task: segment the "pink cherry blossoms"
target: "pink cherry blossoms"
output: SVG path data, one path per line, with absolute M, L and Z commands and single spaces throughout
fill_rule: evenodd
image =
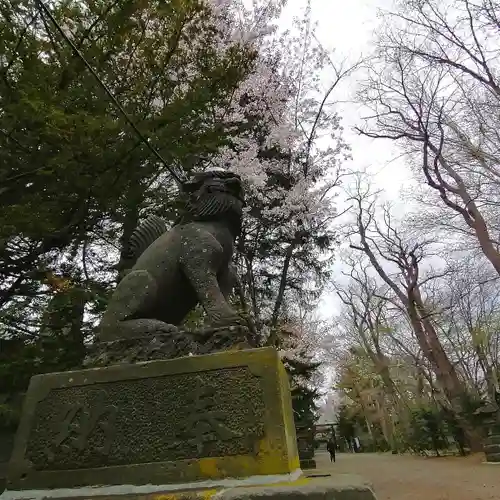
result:
M 334 208 L 332 201 L 333 188 L 338 184 L 342 161 L 349 151 L 342 139 L 339 117 L 327 99 L 324 103 L 325 91 L 322 87 L 321 76 L 325 71 L 330 57 L 315 40 L 315 27 L 311 21 L 309 6 L 303 18 L 295 20 L 294 33 L 278 31 L 278 21 L 286 4 L 285 0 L 253 1 L 251 5 L 225 0 L 207 0 L 217 22 L 217 26 L 226 37 L 220 48 L 237 43 L 251 46 L 258 54 L 251 72 L 235 91 L 230 102 L 216 110 L 216 119 L 235 124 L 244 122 L 248 113 L 256 114 L 267 131 L 266 148 L 276 147 L 288 153 L 290 159 L 280 160 L 259 158 L 261 147 L 252 131 L 234 138 L 232 147 L 221 148 L 212 163 L 238 172 L 246 182 L 252 196 L 264 204 L 267 217 L 288 218 L 297 215 L 303 225 L 332 215 Z M 269 175 L 279 173 L 294 177 L 293 185 L 287 189 L 279 187 L 264 189 Z M 298 229 L 290 225 L 290 234 Z

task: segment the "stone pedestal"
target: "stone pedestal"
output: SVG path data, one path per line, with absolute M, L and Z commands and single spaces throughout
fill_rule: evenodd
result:
M 222 500 L 292 499 L 329 500 L 376 500 L 371 487 L 356 477 L 323 473 L 307 478 L 300 469 L 288 378 L 275 348 L 265 348 L 119 365 L 33 377 L 27 394 L 8 472 L 7 490 L 0 496 L 0 500 L 46 500 L 50 498 L 73 500 Z
M 119 492 L 130 493 L 145 485 L 153 491 L 165 491 L 168 485 L 186 485 L 195 483 L 216 485 L 229 478 L 259 478 L 263 481 L 290 480 L 300 474 L 288 379 L 275 348 L 263 348 L 117 366 L 43 375 L 33 377 L 27 394 L 8 472 L 7 494 L 29 490 L 43 490 L 46 497 L 55 496 L 54 491 L 68 490 L 74 496 L 87 487 L 117 486 Z
M 152 493 L 144 486 L 140 492 L 131 493 L 125 487 L 117 488 L 113 491 L 104 492 L 103 488 L 92 488 L 81 489 L 80 496 L 61 496 L 58 500 L 276 500 L 336 500 L 377 500 L 370 485 L 357 476 L 340 474 L 335 475 L 325 474 L 320 477 L 302 477 L 295 481 L 282 482 L 263 484 L 253 484 L 249 481 L 244 484 L 227 484 L 208 488 L 172 489 Z M 5 500 L 46 500 L 46 492 L 38 492 L 20 492 L 6 492 L 0 497 Z
M 316 463 L 314 459 L 315 449 L 315 432 L 313 427 L 306 427 L 302 428 L 298 427 L 297 430 L 297 443 L 300 462 L 301 469 L 316 469 Z
M 484 450 L 486 461 L 486 463 L 496 464 L 500 464 L 500 433 L 499 410 L 496 404 L 487 403 L 475 412 L 481 418 L 483 426 L 487 429 L 487 436 L 484 443 Z
M 487 463 L 491 463 L 500 464 L 500 431 L 491 430 L 493 431 L 489 435 L 485 441 L 484 450 L 486 461 Z

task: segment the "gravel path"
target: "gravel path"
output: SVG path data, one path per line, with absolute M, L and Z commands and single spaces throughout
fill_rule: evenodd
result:
M 500 465 L 486 465 L 481 463 L 483 458 L 479 455 L 463 458 L 456 457 L 438 458 L 426 458 L 410 456 L 400 456 L 389 454 L 341 454 L 337 456 L 337 463 L 330 465 L 329 455 L 325 452 L 317 452 L 315 458 L 319 469 L 327 469 L 341 473 L 351 473 L 360 475 L 371 482 L 378 500 L 500 500 Z

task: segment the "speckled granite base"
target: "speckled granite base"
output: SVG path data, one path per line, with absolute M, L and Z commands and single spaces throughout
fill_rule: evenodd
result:
M 333 475 L 327 474 L 322 477 L 308 477 L 304 476 L 294 480 L 292 478 L 280 480 L 279 477 L 269 478 L 269 482 L 260 483 L 259 478 L 250 478 L 250 480 L 238 482 L 234 481 L 210 487 L 197 488 L 193 485 L 177 489 L 149 489 L 135 490 L 125 485 L 117 487 L 113 490 L 97 489 L 84 489 L 69 491 L 52 492 L 48 491 L 16 492 L 6 492 L 0 496 L 0 500 L 42 500 L 46 498 L 58 498 L 62 500 L 213 500 L 270 500 L 274 499 L 295 500 L 376 500 L 375 495 L 370 485 L 361 478 L 354 475 L 337 474 Z
M 12 491 L 65 489 L 109 485 L 161 485 L 202 481 L 291 474 L 300 469 L 288 378 L 277 351 L 273 348 L 262 348 L 158 361 L 120 365 L 76 371 L 39 375 L 32 378 L 27 394 L 8 472 L 7 489 Z

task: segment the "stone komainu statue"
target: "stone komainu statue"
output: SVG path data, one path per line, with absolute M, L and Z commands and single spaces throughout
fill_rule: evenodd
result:
M 135 262 L 119 283 L 111 298 L 99 327 L 99 339 L 105 342 L 175 332 L 190 311 L 199 303 L 203 306 L 211 327 L 221 327 L 245 324 L 243 320 L 228 303 L 227 299 L 236 283 L 236 273 L 231 263 L 234 243 L 241 230 L 242 212 L 244 204 L 244 193 L 240 177 L 233 173 L 221 171 L 212 171 L 197 174 L 182 187 L 188 198 L 185 212 L 173 228 L 167 231 L 164 221 L 156 217 L 150 218 L 135 231 L 128 245 L 126 262 Z

